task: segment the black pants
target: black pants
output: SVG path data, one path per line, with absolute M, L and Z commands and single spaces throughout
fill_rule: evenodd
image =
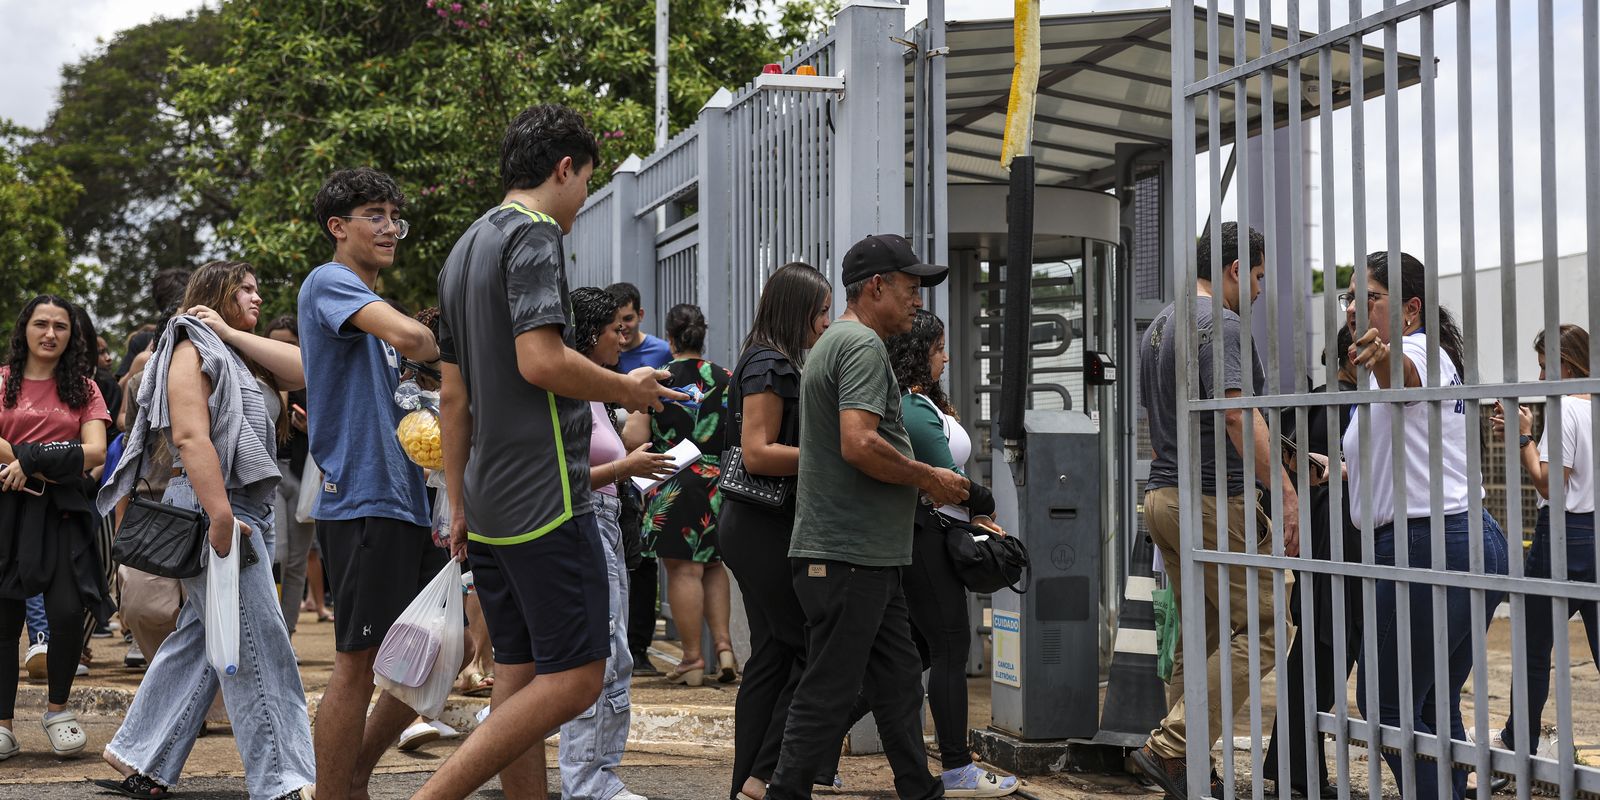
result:
M 629 603 L 627 636 L 630 652 L 636 665 L 648 665 L 647 651 L 654 636 L 657 617 L 658 583 L 658 561 L 653 558 L 642 558 L 638 566 L 629 571 Z
M 795 593 L 788 553 L 794 515 L 735 501 L 724 501 L 718 523 L 719 539 L 724 561 L 738 582 L 749 625 L 751 652 L 745 664 L 736 701 L 733 777 L 729 798 L 736 796 L 749 776 L 766 783 L 776 767 L 790 705 L 805 665 L 805 614 Z
M 48 702 L 65 705 L 69 697 L 83 649 L 82 631 L 86 612 L 79 591 L 71 558 L 71 548 L 63 540 L 56 549 L 58 555 L 54 578 L 43 593 L 47 619 L 51 631 L 60 633 L 52 636 L 47 656 L 48 686 Z M 25 621 L 25 599 L 0 599 L 0 720 L 14 719 L 16 695 L 20 674 L 18 653 L 19 641 Z
M 863 692 L 871 704 L 886 754 L 894 772 L 897 796 L 905 800 L 943 797 L 943 783 L 928 772 L 921 736 L 921 703 L 920 660 L 912 637 L 899 568 L 867 568 L 836 561 L 791 559 L 793 586 L 806 615 L 808 662 L 791 704 L 777 767 L 767 794 L 773 800 L 811 798 L 811 780 L 845 733 L 851 707 Z
M 1347 619 L 1345 664 L 1341 668 L 1335 664 L 1335 652 L 1331 637 L 1337 632 L 1323 627 L 1319 616 L 1319 627 L 1314 636 L 1297 635 L 1288 653 L 1286 663 L 1288 730 L 1288 755 L 1291 779 L 1290 786 L 1314 798 L 1320 787 L 1329 785 L 1324 738 L 1319 732 L 1314 741 L 1320 783 L 1308 786 L 1305 759 L 1307 744 L 1305 728 L 1307 720 L 1303 705 L 1306 692 L 1303 669 L 1308 647 L 1315 666 L 1314 708 L 1320 713 L 1333 710 L 1337 692 L 1343 691 L 1360 652 L 1360 618 Z M 1264 759 L 1262 777 L 1276 781 L 1279 774 L 1277 724 L 1274 720 L 1271 739 Z M 1300 591 L 1319 579 L 1311 573 L 1296 572 L 1290 603 L 1293 617 L 1300 624 Z M 1359 591 L 1358 587 L 1347 585 L 1346 591 Z M 1324 598 L 1319 594 L 1314 597 L 1319 603 Z
M 945 547 L 943 532 L 932 515 L 938 512 L 919 512 L 919 524 L 913 540 L 913 564 L 903 571 L 904 592 L 918 646 L 923 652 L 923 665 L 929 670 L 928 701 L 934 723 L 943 770 L 959 769 L 972 763 L 968 740 L 968 696 L 965 665 L 972 634 L 968 617 L 966 589 L 955 572 Z

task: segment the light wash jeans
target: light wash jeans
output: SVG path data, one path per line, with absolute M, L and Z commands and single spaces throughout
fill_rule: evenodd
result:
M 27 598 L 25 602 L 25 617 L 28 634 L 27 646 L 31 646 L 41 641 L 49 643 L 49 629 L 43 594 Z
M 239 671 L 220 685 L 244 768 L 249 797 L 267 800 L 315 783 L 314 757 L 303 687 L 279 606 L 270 566 L 271 507 L 234 505 L 234 515 L 253 528 L 252 539 L 261 561 L 240 571 L 241 635 Z M 204 623 L 207 573 L 183 580 L 186 597 L 175 630 L 157 650 L 124 721 L 106 749 L 115 759 L 167 787 L 175 786 L 219 687 L 219 678 L 207 660 Z M 200 510 L 190 483 L 180 478 L 170 483 L 163 501 L 181 507 Z
M 628 578 L 619 523 L 620 503 L 614 496 L 597 492 L 593 494 L 595 518 L 603 540 L 606 559 L 610 621 L 611 655 L 605 660 L 604 683 L 601 694 L 594 704 L 576 718 L 562 726 L 559 747 L 559 762 L 563 800 L 609 800 L 626 788 L 613 771 L 620 763 L 628 735 L 631 717 L 630 688 L 633 663 L 627 640 Z
M 280 564 L 281 587 L 280 606 L 290 636 L 296 632 L 300 608 L 307 581 L 307 559 L 315 537 L 315 526 L 310 523 L 300 523 L 295 516 L 301 490 L 300 476 L 289 469 L 289 461 L 279 461 L 282 477 L 274 501 L 275 528 L 281 532 L 272 559 Z

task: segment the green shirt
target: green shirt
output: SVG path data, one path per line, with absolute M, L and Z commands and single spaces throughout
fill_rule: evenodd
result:
M 917 488 L 884 483 L 861 472 L 844 459 L 840 445 L 840 413 L 850 409 L 864 410 L 880 417 L 878 434 L 906 458 L 913 458 L 913 450 L 902 419 L 901 396 L 883 340 L 873 331 L 856 321 L 843 320 L 832 323 L 808 356 L 801 379 L 799 469 L 796 518 L 789 556 L 833 560 L 866 566 L 902 566 L 910 564 Z
M 941 414 L 927 397 L 908 392 L 903 395 L 904 407 L 904 424 L 913 447 L 916 460 L 934 467 L 949 469 L 965 475 L 963 469 L 954 462 Z

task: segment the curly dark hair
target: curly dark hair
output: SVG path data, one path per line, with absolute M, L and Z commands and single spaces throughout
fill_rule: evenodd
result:
M 399 209 L 403 209 L 406 201 L 403 193 L 391 177 L 377 170 L 365 167 L 355 169 L 339 169 L 329 175 L 313 200 L 314 216 L 323 236 L 333 245 L 337 246 L 337 240 L 329 229 L 328 222 L 333 217 L 349 214 L 362 204 L 391 202 Z
M 66 349 L 53 370 L 58 396 L 70 409 L 79 410 L 89 403 L 92 369 L 95 359 L 94 348 L 85 330 L 77 323 L 78 315 L 76 307 L 65 299 L 52 295 L 39 295 L 24 306 L 13 329 L 7 363 L 9 379 L 5 382 L 3 404 L 5 408 L 15 408 L 19 399 L 22 380 L 30 353 L 27 343 L 26 331 L 36 309 L 43 304 L 65 309 L 73 322 Z
M 500 173 L 504 190 L 536 188 L 546 180 L 565 157 L 571 157 L 574 171 L 591 164 L 599 168 L 599 151 L 596 139 L 579 114 L 566 106 L 553 104 L 531 106 L 512 121 L 503 137 L 500 155 Z
M 574 319 L 572 344 L 577 351 L 586 356 L 592 353 L 602 332 L 611 325 L 620 306 L 615 296 L 605 290 L 593 287 L 581 287 L 571 292 L 570 297 Z
M 667 335 L 668 341 L 674 353 L 698 353 L 703 350 L 707 331 L 707 322 L 700 308 L 692 304 L 678 304 L 671 308 L 666 316 L 664 331 Z
M 931 400 L 935 406 L 948 415 L 955 416 L 954 410 L 940 383 L 932 379 L 930 354 L 934 345 L 945 332 L 945 326 L 937 315 L 920 308 L 916 313 L 910 332 L 890 337 L 886 342 L 892 369 L 901 389 L 921 394 Z

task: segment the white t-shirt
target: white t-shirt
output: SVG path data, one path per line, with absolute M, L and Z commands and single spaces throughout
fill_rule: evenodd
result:
M 1397 458 L 1403 459 L 1406 497 L 1404 519 L 1431 517 L 1430 484 L 1429 402 L 1412 402 L 1401 407 L 1405 434 L 1398 453 L 1392 445 L 1392 422 L 1395 406 L 1389 403 L 1373 404 L 1370 415 L 1371 464 L 1363 464 L 1361 450 L 1361 413 L 1359 409 L 1343 438 L 1345 461 L 1348 466 L 1352 514 L 1359 525 L 1369 516 L 1373 527 L 1395 522 L 1394 469 Z M 1446 516 L 1468 511 L 1466 401 L 1443 404 L 1441 418 L 1443 512 Z M 1403 337 L 1401 351 L 1426 383 L 1430 355 L 1425 334 L 1420 331 Z M 1461 376 L 1442 349 L 1438 354 L 1440 379 L 1444 385 L 1461 385 Z M 1369 376 L 1369 388 L 1380 388 L 1375 376 Z
M 1565 396 L 1561 398 L 1562 420 L 1562 457 L 1563 469 L 1571 469 L 1571 476 L 1565 484 L 1565 506 L 1567 511 L 1575 513 L 1592 513 L 1595 509 L 1592 404 L 1591 400 Z M 1550 463 L 1548 440 L 1551 426 L 1548 414 L 1545 429 L 1538 444 L 1541 463 Z M 1542 508 L 1548 505 L 1548 499 L 1540 497 L 1537 505 Z

